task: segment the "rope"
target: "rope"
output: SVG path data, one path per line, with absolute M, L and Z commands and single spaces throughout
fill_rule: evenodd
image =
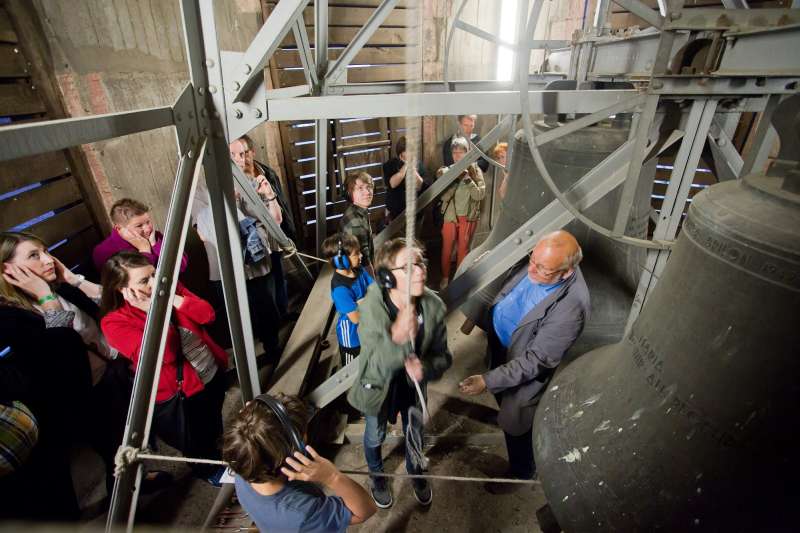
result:
M 404 479 L 425 479 L 464 482 L 482 482 L 525 484 L 539 484 L 539 480 L 528 480 L 509 478 L 490 478 L 433 474 L 400 474 L 394 473 L 372 472 L 361 470 L 349 470 L 343 469 L 339 471 L 345 475 L 382 477 Z M 121 464 L 128 465 L 143 460 L 205 464 L 229 467 L 226 461 L 176 456 L 168 456 L 149 453 L 145 450 L 141 450 L 130 447 L 120 447 L 115 457 L 115 477 L 121 473 Z

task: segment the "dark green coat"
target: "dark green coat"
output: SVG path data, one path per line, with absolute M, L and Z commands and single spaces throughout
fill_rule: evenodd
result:
M 397 371 L 404 371 L 404 360 L 411 350 L 409 344 L 398 345 L 393 342 L 391 336 L 391 328 L 392 322 L 380 288 L 377 284 L 371 284 L 365 297 L 359 305 L 360 322 L 358 327 L 361 349 L 358 359 L 358 376 L 347 397 L 350 404 L 366 415 L 373 416 L 379 415 L 384 405 L 391 381 Z M 446 307 L 440 298 L 430 289 L 426 288 L 421 298 L 422 314 L 424 321 L 424 334 L 422 346 L 417 348 L 416 353 L 423 363 L 424 379 L 421 384 L 424 395 L 425 391 L 425 382 L 438 380 L 452 364 L 452 356 L 448 349 L 445 321 Z

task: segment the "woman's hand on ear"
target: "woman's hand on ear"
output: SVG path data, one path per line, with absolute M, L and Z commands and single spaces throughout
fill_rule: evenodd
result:
M 3 269 L 3 276 L 6 281 L 13 286 L 16 287 L 37 300 L 45 296 L 52 294 L 52 290 L 47 282 L 25 266 L 5 263 Z
M 121 289 L 123 297 L 130 305 L 146 313 L 149 311 L 151 297 L 141 291 L 131 288 L 126 287 Z
M 70 285 L 75 285 L 75 284 L 79 278 L 66 267 L 60 260 L 55 257 L 53 257 L 54 264 L 58 282 L 64 282 Z

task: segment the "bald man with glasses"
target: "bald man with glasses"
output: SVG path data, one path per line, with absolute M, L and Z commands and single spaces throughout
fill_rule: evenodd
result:
M 536 406 L 556 368 L 582 331 L 590 310 L 589 292 L 579 266 L 583 254 L 575 237 L 566 231 L 557 231 L 542 237 L 532 251 L 528 264 L 511 275 L 493 301 L 483 321 L 487 336 L 491 369 L 484 374 L 470 376 L 459 384 L 461 392 L 468 395 L 477 395 L 487 390 L 494 394 L 500 406 L 498 423 L 504 432 L 509 460 L 509 469 L 505 477 L 532 479 L 536 472 L 533 455 L 532 428 Z M 486 489 L 494 493 L 509 492 L 519 486 L 488 483 Z

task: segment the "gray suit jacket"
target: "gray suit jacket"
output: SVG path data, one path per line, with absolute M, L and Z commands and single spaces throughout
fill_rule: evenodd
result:
M 498 423 L 503 430 L 512 435 L 522 435 L 532 427 L 536 404 L 554 370 L 582 331 L 590 310 L 590 295 L 579 266 L 573 275 L 557 290 L 550 294 L 530 311 L 520 322 L 513 333 L 504 363 L 483 375 L 488 389 L 499 397 L 500 409 Z M 527 272 L 527 264 L 508 280 L 492 302 L 492 307 L 506 297 Z

